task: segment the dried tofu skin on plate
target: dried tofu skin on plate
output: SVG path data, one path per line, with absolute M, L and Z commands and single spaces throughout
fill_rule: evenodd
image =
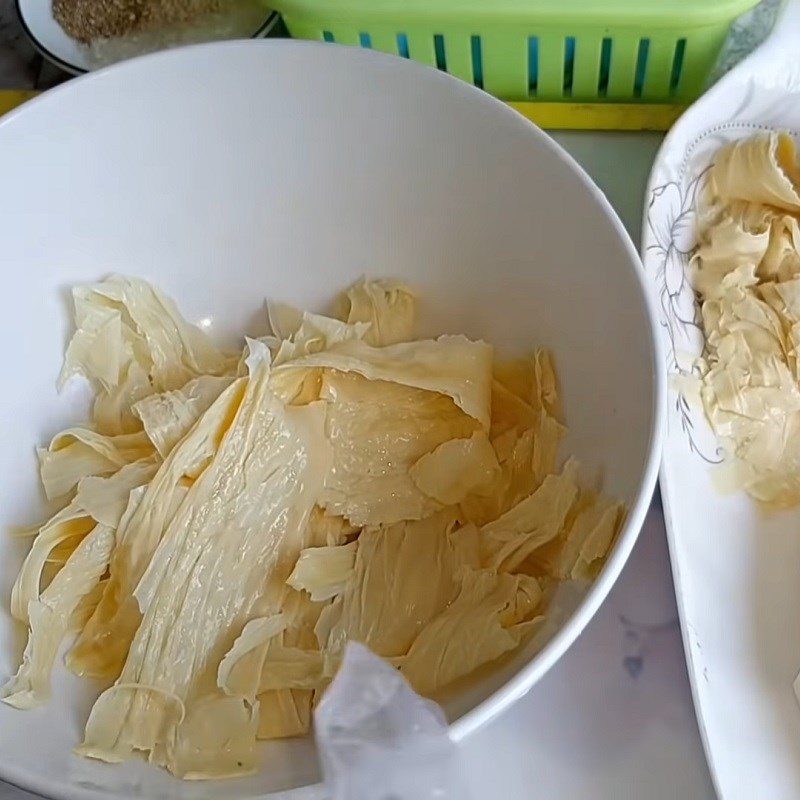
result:
M 184 779 L 230 778 L 257 769 L 256 740 L 306 734 L 314 706 L 338 670 L 347 640 L 360 641 L 394 665 L 419 692 L 432 697 L 529 642 L 550 613 L 550 599 L 559 583 L 590 581 L 602 565 L 623 520 L 623 507 L 580 480 L 578 465 L 558 452 L 565 431 L 552 357 L 541 349 L 514 360 L 501 360 L 490 344 L 457 335 L 415 339 L 416 292 L 396 281 L 362 279 L 343 293 L 331 318 L 269 301 L 270 335 L 246 342 L 240 352 L 224 352 L 182 318 L 173 302 L 143 280 L 118 276 L 74 290 L 76 332 L 68 346 L 60 382 L 81 374 L 96 392 L 91 420 L 58 434 L 40 454 L 41 483 L 62 508 L 38 528 L 11 597 L 11 612 L 28 627 L 28 642 L 19 671 L 2 686 L 2 700 L 23 710 L 47 702 L 58 647 L 74 634 L 65 665 L 77 675 L 104 679 L 109 687 L 95 700 L 77 753 L 112 763 L 142 757 Z
M 699 200 L 698 244 L 690 265 L 692 281 L 700 299 L 705 349 L 694 370 L 696 377 L 685 380 L 685 387 L 701 405 L 726 457 L 714 474 L 718 487 L 726 491 L 746 490 L 757 501 L 773 508 L 796 506 L 800 500 L 800 363 L 797 358 L 800 336 L 800 202 L 797 158 L 793 141 L 787 134 L 765 132 L 731 144 L 719 151 Z

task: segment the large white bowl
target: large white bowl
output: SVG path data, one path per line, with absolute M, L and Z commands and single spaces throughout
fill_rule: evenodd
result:
M 568 618 L 536 655 L 530 648 L 446 706 L 455 738 L 466 735 L 530 689 L 576 638 L 608 592 L 631 551 L 653 489 L 660 448 L 663 390 L 655 327 L 635 250 L 607 201 L 575 163 L 542 132 L 490 96 L 434 70 L 366 50 L 293 42 L 235 42 L 161 53 L 78 79 L 0 121 L 0 243 L 4 260 L 0 290 L 2 397 L 0 408 L 0 525 L 30 523 L 44 515 L 33 447 L 86 413 L 86 387 L 73 386 L 58 396 L 54 384 L 68 331 L 67 286 L 115 271 L 145 276 L 174 296 L 188 315 L 225 340 L 265 331 L 262 299 L 268 295 L 313 308 L 322 308 L 340 288 L 363 274 L 400 276 L 419 287 L 424 303 L 423 332 L 463 332 L 520 353 L 540 344 L 555 350 L 571 432 L 565 445 L 630 506 L 627 521 L 605 568 Z M 58 798 L 145 796 L 163 798 L 249 797 L 314 782 L 318 772 L 310 740 L 265 744 L 262 774 L 236 782 L 182 784 L 160 771 L 139 763 L 113 767 L 80 759 L 69 752 L 81 734 L 93 690 L 58 667 L 50 706 L 27 713 L 0 706 L 0 778 Z M 15 670 L 22 643 L 6 611 L 10 586 L 27 544 L 3 537 L 1 569 L 0 674 Z

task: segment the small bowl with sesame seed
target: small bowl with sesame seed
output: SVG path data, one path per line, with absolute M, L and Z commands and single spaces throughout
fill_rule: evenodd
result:
M 132 57 L 172 47 L 203 42 L 231 39 L 263 38 L 271 34 L 279 21 L 279 15 L 267 7 L 265 0 L 16 0 L 17 11 L 22 24 L 33 44 L 44 57 L 66 72 L 79 74 Z

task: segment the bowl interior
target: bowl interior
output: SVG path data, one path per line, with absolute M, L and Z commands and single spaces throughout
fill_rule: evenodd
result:
M 597 188 L 550 139 L 491 97 L 434 70 L 359 49 L 287 42 L 235 42 L 162 53 L 94 74 L 63 87 L 0 121 L 0 169 L 3 199 L 0 232 L 6 268 L 0 295 L 3 447 L 0 451 L 0 526 L 31 524 L 46 512 L 37 480 L 34 446 L 86 413 L 87 389 L 72 384 L 60 397 L 54 388 L 69 327 L 67 287 L 114 271 L 144 276 L 173 296 L 186 315 L 229 343 L 264 332 L 266 295 L 322 311 L 340 289 L 364 273 L 402 277 L 421 289 L 423 333 L 458 332 L 484 338 L 513 355 L 543 344 L 555 352 L 570 433 L 565 447 L 633 509 L 611 559 L 589 595 L 576 597 L 577 612 L 536 657 L 525 651 L 446 703 L 457 734 L 463 734 L 528 689 L 567 647 L 606 594 L 633 544 L 655 475 L 659 405 L 653 330 L 632 245 Z M 181 783 L 141 763 L 112 767 L 82 760 L 69 752 L 79 739 L 94 689 L 57 668 L 51 705 L 22 713 L 0 704 L 0 776 L 54 796 L 82 798 L 90 794 L 176 798 L 244 797 L 303 785 L 317 776 L 312 743 L 302 740 L 264 744 L 264 771 L 252 778 L 228 783 Z M 0 676 L 15 670 L 22 640 L 7 614 L 9 592 L 26 544 L 4 536 L 0 541 Z

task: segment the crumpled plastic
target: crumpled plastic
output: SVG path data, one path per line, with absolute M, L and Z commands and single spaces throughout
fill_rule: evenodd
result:
M 447 723 L 443 712 L 437 704 L 418 695 L 396 669 L 361 644 L 352 641 L 347 644 L 341 668 L 315 712 L 314 727 L 326 787 L 332 800 L 468 800 L 469 796 L 458 771 L 458 750 L 449 737 Z

